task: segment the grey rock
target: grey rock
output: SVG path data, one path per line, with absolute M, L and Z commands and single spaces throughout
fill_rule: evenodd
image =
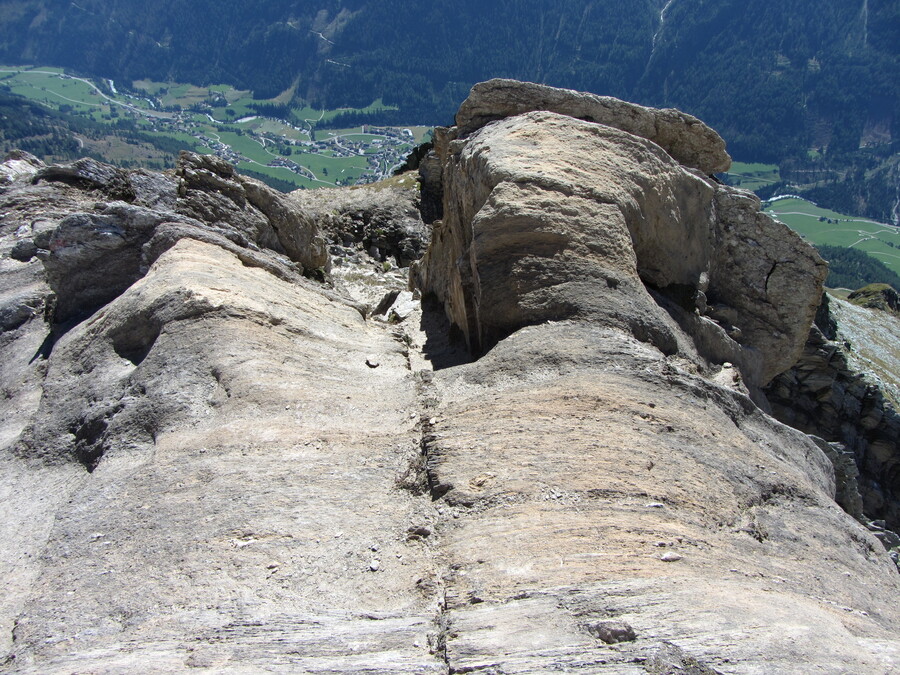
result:
M 46 251 L 39 253 L 47 272 L 48 283 L 57 295 L 56 320 L 62 322 L 93 311 L 116 297 L 143 275 L 141 250 L 159 225 L 171 219 L 178 219 L 177 215 L 113 201 L 99 213 L 76 213 L 64 218 L 49 238 Z
M 289 195 L 291 201 L 316 219 L 328 239 L 344 246 L 360 245 L 372 257 L 382 262 L 390 260 L 403 269 L 422 256 L 429 240 L 429 232 L 420 215 L 418 207 L 419 196 L 416 188 L 400 186 L 395 180 L 366 186 L 355 186 L 350 189 L 298 190 Z
M 26 239 L 16 242 L 16 243 L 11 250 L 10 257 L 21 262 L 28 262 L 37 254 L 38 248 L 32 239 Z
M 720 675 L 718 671 L 713 669 L 702 663 L 679 647 L 671 642 L 664 641 L 654 651 L 652 655 L 643 664 L 644 670 L 653 675 Z
M 217 157 L 181 152 L 176 173 L 179 180 L 177 207 L 178 213 L 214 226 L 227 233 L 230 239 L 241 246 L 253 245 L 270 249 L 286 255 L 308 272 L 329 269 L 330 263 L 325 240 L 320 232 L 318 223 L 306 212 L 291 204 L 288 197 L 259 182 L 237 174 L 232 165 Z
M 7 184 L 12 183 L 18 180 L 30 180 L 45 164 L 40 159 L 29 153 L 21 150 L 11 150 L 4 158 L 0 165 L 0 184 Z
M 804 349 L 795 365 L 774 379 L 765 392 L 773 413 L 778 419 L 826 441 L 834 450 L 828 452 L 834 463 L 838 487 L 837 501 L 854 517 L 880 518 L 886 520 L 890 529 L 900 530 L 900 475 L 896 470 L 900 456 L 900 421 L 891 392 L 897 390 L 884 379 L 891 377 L 892 352 L 900 335 L 900 321 L 888 312 L 853 306 L 839 299 L 826 295 L 816 323 L 810 330 Z M 888 364 L 888 368 L 877 372 L 873 368 L 876 363 Z M 826 338 L 819 325 L 824 326 L 835 339 Z M 868 349 L 864 358 L 857 355 L 856 350 Z M 850 347 L 850 335 L 857 348 Z
M 39 314 L 43 308 L 44 298 L 42 294 L 30 293 L 13 297 L 4 301 L 0 306 L 0 332 L 15 330 Z
M 389 320 L 396 323 L 402 322 L 408 318 L 418 309 L 420 305 L 419 301 L 414 298 L 414 294 L 409 291 L 401 291 L 395 300 L 388 309 L 387 314 Z
M 601 622 L 591 623 L 586 626 L 587 631 L 593 636 L 601 640 L 607 644 L 611 644 L 634 641 L 637 637 L 635 631 L 628 623 L 621 621 L 599 621 Z
M 372 316 L 386 315 L 388 311 L 396 301 L 401 292 L 399 289 L 392 289 L 386 293 L 372 311 Z
M 835 501 L 848 513 L 858 520 L 862 521 L 864 517 L 863 510 L 863 502 L 860 490 L 859 479 L 860 473 L 855 461 L 854 454 L 839 443 L 830 443 L 812 434 L 811 438 L 826 455 L 832 463 L 834 468 L 836 488 Z
M 62 182 L 86 189 L 94 189 L 99 191 L 105 196 L 111 199 L 127 201 L 133 201 L 136 195 L 128 179 L 127 172 L 89 157 L 85 157 L 68 164 L 47 166 L 38 170 L 33 179 L 34 182 L 43 181 Z

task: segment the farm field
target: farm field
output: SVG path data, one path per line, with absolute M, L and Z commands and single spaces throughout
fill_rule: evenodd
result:
M 78 139 L 80 147 L 111 161 L 132 165 L 144 161 L 159 165 L 173 162 L 178 148 L 219 155 L 242 169 L 257 173 L 282 189 L 311 188 L 364 183 L 384 179 L 429 132 L 429 127 L 377 127 L 370 125 L 348 129 L 316 129 L 343 113 L 367 114 L 387 109 L 379 99 L 364 109 L 315 110 L 309 107 L 289 109 L 279 98 L 268 101 L 253 100 L 250 92 L 223 85 L 199 86 L 143 80 L 127 84 L 77 77 L 56 68 L 13 66 L 0 66 L 0 87 L 52 109 L 111 127 L 108 139 Z M 131 143 L 115 138 L 112 132 L 124 126 L 143 135 L 145 142 Z M 290 120 L 266 116 L 259 111 L 282 111 Z
M 865 219 L 852 217 L 819 207 L 812 203 L 798 198 L 784 198 L 768 203 L 763 210 L 787 225 L 814 244 L 854 248 L 864 251 L 883 263 L 895 272 L 900 274 L 900 228 Z
M 753 191 L 778 182 L 781 180 L 778 166 L 773 164 L 747 163 L 734 161 L 727 175 L 729 184 L 748 190 Z

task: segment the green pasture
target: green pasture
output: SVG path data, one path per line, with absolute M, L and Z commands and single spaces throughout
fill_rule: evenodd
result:
M 778 166 L 773 164 L 733 162 L 731 168 L 727 173 L 730 183 L 743 189 L 754 191 L 760 188 L 781 181 Z
M 88 112 L 104 107 L 108 107 L 108 101 L 98 94 L 96 90 L 86 83 L 78 80 L 61 78 L 58 74 L 49 74 L 32 70 L 18 69 L 0 66 L 0 76 L 6 76 L 3 81 L 14 93 L 56 108 L 62 105 L 71 105 L 73 110 Z M 19 70 L 14 73 L 3 72 L 10 70 Z
M 198 152 L 212 152 L 190 133 L 206 136 L 226 144 L 248 161 L 237 164 L 243 168 L 309 188 L 331 185 L 336 181 L 355 183 L 368 168 L 368 157 L 378 151 L 371 143 L 384 136 L 363 132 L 360 127 L 317 131 L 317 141 L 328 141 L 339 135 L 337 142 L 368 144 L 363 155 L 337 157 L 332 146 L 315 153 L 307 152 L 304 147 L 293 147 L 288 159 L 310 170 L 319 180 L 305 178 L 286 168 L 266 166 L 279 156 L 278 147 L 285 145 L 262 138 L 264 134 L 283 139 L 308 140 L 308 135 L 282 122 L 262 118 L 239 124 L 235 120 L 259 114 L 250 105 L 268 101 L 253 101 L 250 91 L 241 91 L 225 85 L 200 87 L 188 84 L 140 80 L 132 83 L 133 89 L 159 99 L 163 106 L 180 105 L 184 111 L 178 123 L 172 114 L 157 120 L 122 105 L 148 109 L 150 104 L 121 95 L 108 100 L 87 82 L 63 76 L 61 69 L 10 67 L 0 66 L 0 82 L 16 93 L 55 109 L 67 104 L 73 113 L 86 116 L 98 122 L 110 124 L 121 118 L 132 118 L 139 129 L 162 138 L 176 140 L 183 148 Z M 98 142 L 113 160 L 161 160 L 165 157 L 140 143 L 131 149 L 117 145 L 111 140 Z M 329 119 L 344 112 L 370 112 L 387 108 L 378 100 L 365 108 L 323 111 L 310 108 L 292 109 L 292 116 L 300 126 L 306 126 L 299 120 L 308 119 L 314 127 L 316 121 Z M 215 107 L 210 113 L 217 122 L 212 124 L 206 114 L 187 112 L 192 105 L 208 100 L 211 92 L 222 93 L 229 103 L 228 107 Z M 414 135 L 408 146 L 430 134 L 430 127 L 409 127 Z M 185 122 L 192 124 L 192 133 L 179 131 L 178 126 Z
M 228 131 L 214 132 L 210 135 L 214 138 L 218 136 L 222 142 L 230 146 L 237 152 L 247 158 L 263 164 L 266 164 L 279 155 L 273 151 L 267 151 L 262 142 L 256 139 L 256 137 L 246 134 L 239 135 L 236 133 Z
M 764 210 L 793 229 L 814 244 L 855 248 L 865 251 L 900 275 L 900 228 L 878 223 L 865 219 L 852 217 L 819 207 L 802 199 L 789 198 L 776 201 L 767 205 Z
M 330 184 L 310 180 L 294 173 L 288 169 L 277 167 L 271 167 L 249 162 L 240 162 L 235 166 L 240 170 L 247 170 L 294 183 L 298 188 L 303 187 L 308 189 L 322 187 L 329 187 Z

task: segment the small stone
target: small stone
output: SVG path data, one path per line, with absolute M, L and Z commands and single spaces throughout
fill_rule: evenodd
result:
M 633 641 L 636 639 L 636 634 L 633 628 L 625 622 L 621 621 L 602 621 L 586 625 L 588 633 L 608 644 Z
M 17 241 L 10 253 L 10 257 L 15 260 L 22 262 L 28 262 L 37 254 L 37 247 L 33 241 L 29 239 Z
M 377 572 L 379 570 L 380 566 L 380 561 L 378 560 L 372 560 L 369 565 L 369 570 L 373 572 Z
M 665 504 L 658 502 L 653 502 L 646 504 L 646 508 L 664 508 Z
M 379 367 L 380 363 L 377 357 L 373 355 L 368 355 L 366 361 L 366 365 L 371 368 L 375 368 Z
M 682 559 L 684 557 L 679 554 L 671 551 L 660 556 L 660 560 L 666 562 L 674 562 Z
M 428 538 L 432 533 L 430 529 L 424 526 L 410 526 L 407 531 L 407 538 L 409 539 Z

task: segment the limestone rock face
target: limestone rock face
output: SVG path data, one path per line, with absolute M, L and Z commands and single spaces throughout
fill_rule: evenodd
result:
M 637 336 L 673 354 L 677 349 L 669 317 L 649 294 L 645 286 L 671 299 L 671 316 L 692 335 L 705 358 L 736 360 L 749 384 L 760 385 L 792 365 L 801 350 L 821 292 L 826 267 L 815 251 L 787 228 L 759 211 L 759 201 L 752 195 L 720 185 L 676 161 L 656 143 L 623 130 L 541 110 L 501 119 L 457 140 L 449 140 L 471 126 L 448 131 L 437 141 L 437 159 L 442 165 L 443 220 L 435 222 L 431 248 L 417 269 L 414 282 L 423 292 L 437 295 L 474 350 L 485 350 L 519 327 L 552 319 L 581 317 L 628 328 Z
M 215 158 L 185 156 L 174 173 L 130 172 L 85 162 L 59 167 L 9 165 L 0 193 L 0 574 L 0 671 L 29 674 L 87 672 L 535 673 L 792 672 L 892 672 L 900 646 L 900 575 L 882 543 L 895 534 L 870 531 L 833 501 L 854 509 L 849 479 L 813 439 L 770 418 L 746 395 L 776 363 L 776 344 L 788 351 L 803 316 L 806 288 L 819 284 L 818 262 L 757 214 L 746 194 L 723 189 L 643 136 L 549 111 L 532 111 L 490 123 L 465 138 L 438 137 L 439 152 L 421 165 L 439 168 L 443 215 L 415 279 L 443 302 L 418 298 L 388 261 L 414 239 L 409 194 L 392 205 L 391 191 L 335 193 L 307 201 L 270 193 Z M 444 308 L 475 344 L 492 348 L 472 362 Z M 401 237 L 357 252 L 375 225 Z M 343 258 L 331 276 L 321 264 L 325 239 Z M 364 311 L 372 287 L 382 296 L 377 320 Z M 768 344 L 758 334 L 766 328 L 780 332 Z

